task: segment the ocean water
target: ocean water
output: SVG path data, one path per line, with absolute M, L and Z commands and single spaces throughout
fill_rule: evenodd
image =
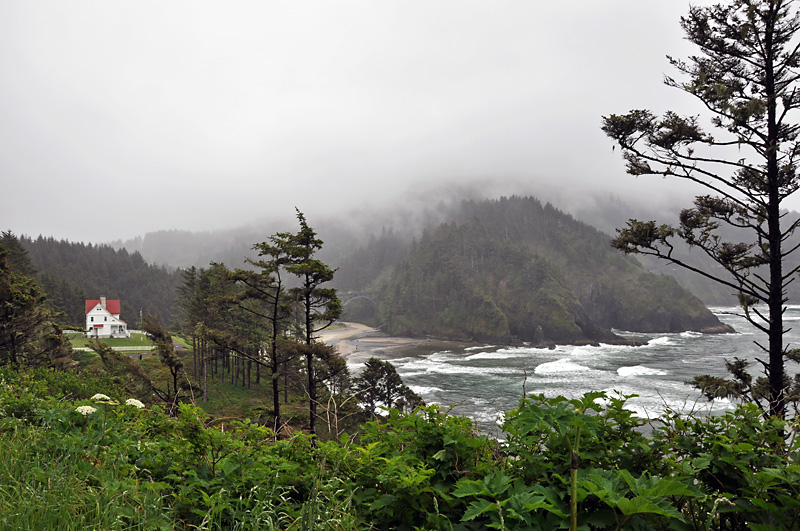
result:
M 724 360 L 736 357 L 751 360 L 751 373 L 760 374 L 761 365 L 754 360 L 766 357 L 753 342 L 758 341 L 766 345 L 764 336 L 741 317 L 734 315 L 738 308 L 711 308 L 721 321 L 732 326 L 737 334 L 707 335 L 691 332 L 675 334 L 649 334 L 615 331 L 624 337 L 648 342 L 647 346 L 560 346 L 552 350 L 521 347 L 482 345 L 392 359 L 393 363 L 405 382 L 428 403 L 439 404 L 457 414 L 471 417 L 482 430 L 493 432 L 503 412 L 515 407 L 523 394 L 542 393 L 547 396 L 576 397 L 590 391 L 639 395 L 627 401 L 627 407 L 643 417 L 656 417 L 668 408 L 674 411 L 716 413 L 735 407 L 729 400 L 706 401 L 699 392 L 684 382 L 699 374 L 727 376 Z M 800 348 L 800 305 L 789 307 L 785 315 L 785 326 L 797 325 L 785 337 L 790 343 Z M 800 370 L 795 364 L 787 364 L 787 370 L 793 374 Z

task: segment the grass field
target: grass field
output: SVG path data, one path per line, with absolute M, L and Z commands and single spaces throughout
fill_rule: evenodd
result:
M 133 333 L 130 338 L 100 338 L 101 342 L 112 347 L 131 346 L 151 346 L 154 344 L 143 334 L 139 334 Z M 90 343 L 95 340 L 92 338 L 85 338 L 79 333 L 72 334 L 68 333 L 66 334 L 73 348 L 77 348 L 88 347 Z

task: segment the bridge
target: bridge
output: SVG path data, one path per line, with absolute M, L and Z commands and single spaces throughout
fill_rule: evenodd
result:
M 357 292 L 347 291 L 349 292 L 337 293 L 338 295 L 343 307 L 355 300 L 362 299 L 370 301 L 376 309 L 378 307 L 378 303 L 373 297 L 380 293 L 376 291 L 368 292 Z

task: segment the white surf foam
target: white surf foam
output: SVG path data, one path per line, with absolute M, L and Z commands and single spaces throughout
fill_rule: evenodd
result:
M 463 359 L 468 361 L 475 360 L 487 359 L 492 360 L 498 360 L 529 357 L 531 355 L 527 352 L 503 350 L 499 350 L 494 352 L 483 352 L 472 354 Z
M 617 373 L 621 376 L 638 376 L 661 375 L 665 375 L 669 372 L 664 370 L 651 368 L 641 365 L 637 365 L 635 366 L 627 366 L 621 367 L 617 369 Z
M 433 386 L 418 386 L 412 385 L 408 387 L 416 393 L 423 395 L 427 395 L 439 392 L 444 392 L 441 388 Z
M 666 336 L 662 336 L 653 339 L 648 342 L 648 346 L 653 346 L 658 345 L 662 346 L 667 345 L 671 345 L 676 344 L 672 338 Z
M 573 362 L 567 359 L 560 359 L 555 361 L 544 363 L 536 367 L 534 371 L 537 374 L 544 375 L 548 375 L 564 373 L 590 371 L 590 368 Z
M 431 357 L 426 359 L 419 359 L 397 367 L 398 373 L 403 377 L 414 375 L 428 374 L 432 373 L 443 374 L 481 374 L 489 376 L 496 374 L 513 374 L 520 371 L 512 367 L 476 367 L 454 363 L 449 363 L 435 360 Z

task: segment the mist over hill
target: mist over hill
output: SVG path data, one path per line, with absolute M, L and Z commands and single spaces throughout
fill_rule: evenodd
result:
M 326 244 L 321 252 L 322 259 L 337 266 L 345 262 L 372 239 L 378 238 L 387 230 L 391 230 L 396 241 L 406 243 L 452 218 L 463 200 L 481 201 L 487 199 L 485 190 L 514 188 L 510 185 L 488 182 L 482 187 L 465 184 L 421 191 L 417 194 L 400 197 L 393 205 L 367 204 L 347 211 L 338 216 L 318 216 L 306 211 L 309 220 Z M 251 256 L 252 245 L 279 231 L 292 231 L 295 227 L 293 208 L 287 207 L 285 212 L 236 228 L 200 232 L 173 230 L 150 232 L 136 238 L 109 242 L 113 247 L 139 253 L 150 263 L 163 265 L 169 268 L 204 267 L 213 261 L 236 267 L 243 265 L 244 257 Z M 556 187 L 537 186 L 538 193 L 530 194 L 611 236 L 631 218 L 670 223 L 675 222 L 681 209 L 689 204 L 684 196 L 666 197 L 648 200 L 609 193 L 574 194 Z M 649 271 L 671 276 L 708 305 L 736 305 L 736 297 L 730 290 L 699 275 L 653 258 L 638 256 L 637 260 Z M 682 259 L 707 271 L 714 271 L 717 265 L 697 249 L 691 249 L 677 241 L 676 253 Z M 789 299 L 795 301 L 800 300 L 800 283 L 789 286 Z M 791 242 L 800 243 L 800 235 L 796 235 Z M 337 281 L 346 273 L 339 271 Z M 520 185 L 523 190 L 531 188 Z
M 475 220 L 464 219 L 465 203 L 473 209 L 496 203 L 499 199 L 486 199 L 480 188 L 466 186 L 443 189 L 439 195 L 420 190 L 418 195 L 399 198 L 395 205 L 366 204 L 335 217 L 316 216 L 312 211 L 304 213 L 325 244 L 318 257 L 338 269 L 334 283 L 341 292 L 368 292 L 370 297 L 348 305 L 347 317 L 401 332 L 420 326 L 404 327 L 394 309 L 403 299 L 395 293 L 386 307 L 392 275 L 400 275 L 409 262 L 418 262 L 425 255 L 439 266 L 449 251 L 436 239 L 447 232 L 441 225 L 450 224 L 450 238 L 461 237 L 478 245 L 480 239 L 470 234 L 476 227 L 466 227 Z M 592 275 L 603 277 L 617 266 L 610 261 L 593 264 L 584 262 L 589 251 L 579 246 L 589 245 L 597 256 L 623 258 L 608 245 L 612 234 L 630 218 L 672 223 L 686 204 L 674 199 L 645 204 L 612 194 L 573 194 L 554 188 L 542 188 L 542 196 L 562 203 L 525 196 L 508 195 L 518 201 L 532 199 L 567 225 L 580 222 L 595 231 L 591 244 L 581 240 L 572 255 L 530 239 L 549 221 L 529 232 L 496 233 L 490 241 L 483 242 L 483 267 L 499 241 L 525 243 L 516 251 L 546 258 L 538 269 L 567 287 L 572 295 L 562 297 L 561 309 L 567 312 L 573 325 L 585 312 L 585 321 L 604 329 L 643 327 L 620 317 L 635 299 L 659 282 L 669 292 L 672 277 L 707 305 L 734 305 L 737 299 L 728 290 L 696 274 L 648 257 L 627 257 L 621 262 L 632 268 L 641 266 L 663 278 L 644 287 L 633 280 L 615 284 L 616 296 L 598 298 L 604 303 L 592 302 L 585 293 L 591 283 L 595 294 L 606 284 L 585 281 Z M 295 210 L 290 208 L 240 228 L 200 232 L 168 230 L 147 233 L 136 238 L 99 245 L 73 244 L 88 252 L 110 256 L 109 250 L 120 254 L 115 259 L 131 260 L 130 271 L 147 266 L 168 276 L 178 268 L 207 266 L 214 261 L 234 268 L 245 266 L 245 257 L 253 257 L 252 246 L 281 231 L 296 231 Z M 112 274 L 100 283 L 97 275 L 77 281 L 87 268 L 78 267 L 66 280 L 63 273 L 74 266 L 54 264 L 63 253 L 33 249 L 57 247 L 53 238 L 27 239 L 50 292 L 57 292 L 51 298 L 76 299 L 83 297 L 112 296 L 120 284 L 143 293 L 131 292 L 124 297 L 139 308 L 149 305 L 170 320 L 174 317 L 174 288 L 180 280 L 147 282 L 163 287 L 156 296 L 142 296 L 149 288 L 132 288 L 130 272 L 119 281 Z M 479 290 L 483 295 L 492 291 L 487 285 L 477 288 L 475 283 L 486 282 L 474 276 L 473 255 L 467 256 L 470 266 L 460 273 L 454 270 L 449 273 L 465 282 L 451 288 L 465 293 Z M 685 260 L 713 273 L 716 264 L 693 249 L 677 244 L 676 253 Z M 800 301 L 800 282 L 789 286 L 789 301 Z M 680 326 L 666 322 L 664 316 L 650 319 L 661 322 L 658 329 L 671 330 Z M 69 314 L 72 304 L 62 301 L 57 305 Z M 554 244 L 572 237 L 560 235 L 548 243 Z M 509 213 L 508 222 L 513 227 L 519 220 Z M 792 244 L 800 243 L 800 234 L 792 237 Z M 618 321 L 608 321 L 607 315 L 617 315 Z M 524 289 L 536 291 L 537 287 L 528 284 Z M 77 323 L 79 315 L 72 315 L 69 320 Z M 574 302 L 562 302 L 574 296 Z M 792 219 L 799 214 L 787 213 Z M 509 330 L 509 337 L 518 335 Z
M 573 342 L 581 340 L 614 341 L 613 328 L 646 332 L 721 331 L 725 329 L 698 298 L 679 286 L 672 277 L 647 272 L 636 260 L 613 249 L 606 234 L 533 197 L 512 197 L 493 200 L 463 202 L 451 213 L 449 221 L 428 229 L 409 243 L 394 231 L 385 231 L 340 266 L 337 282 L 345 298 L 365 293 L 372 299 L 373 316 L 364 296 L 347 305 L 356 304 L 349 315 L 373 320 L 392 334 L 489 341 Z
M 507 341 L 611 339 L 610 329 L 674 331 L 712 329 L 720 325 L 702 304 L 669 276 L 679 272 L 657 261 L 641 261 L 656 275 L 649 274 L 636 258 L 625 256 L 610 247 L 610 234 L 630 217 L 667 218 L 676 207 L 666 204 L 657 209 L 631 206 L 613 195 L 584 196 L 571 201 L 575 216 L 529 195 L 487 200 L 475 189 L 462 188 L 450 195 L 399 203 L 397 207 L 363 206 L 335 219 L 305 214 L 325 244 L 318 257 L 338 269 L 333 283 L 344 299 L 362 292 L 361 300 L 347 304 L 347 318 L 381 326 L 391 333 L 458 338 L 491 338 Z M 152 232 L 133 239 L 99 246 L 78 244 L 81 253 L 88 252 L 142 264 L 171 278 L 157 281 L 163 287 L 154 306 L 171 321 L 173 317 L 177 269 L 219 262 L 235 268 L 245 266 L 245 257 L 253 257 L 252 246 L 276 233 L 296 231 L 294 210 L 235 229 L 199 232 L 172 230 Z M 62 248 L 65 244 L 42 238 L 27 242 L 44 274 L 58 278 L 73 267 L 55 263 L 64 252 L 48 252 L 44 248 Z M 710 304 L 733 304 L 724 292 L 695 275 L 676 276 Z M 107 291 L 106 296 L 114 296 L 114 279 L 77 282 L 80 272 L 71 272 L 64 292 L 101 296 L 93 291 Z M 142 308 L 147 300 L 131 292 L 125 297 Z M 127 291 L 131 286 L 129 278 L 116 283 Z M 59 283 L 49 279 L 54 290 Z M 436 274 L 425 274 L 426 267 Z

